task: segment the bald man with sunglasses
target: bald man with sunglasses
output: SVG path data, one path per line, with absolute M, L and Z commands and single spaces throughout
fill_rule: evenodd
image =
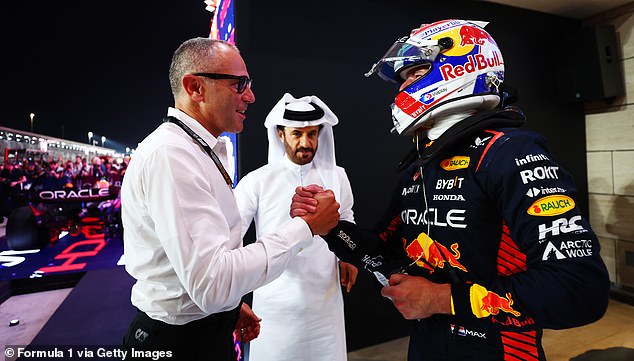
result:
M 244 295 L 275 279 L 283 272 L 290 260 L 318 234 L 324 234 L 337 223 L 339 206 L 332 193 L 322 193 L 319 212 L 285 222 L 273 233 L 259 238 L 255 243 L 244 246 L 241 238 L 242 228 L 229 174 L 226 148 L 220 136 L 223 132 L 236 133 L 242 131 L 247 109 L 255 100 L 246 66 L 237 48 L 228 42 L 197 37 L 185 42 L 174 53 L 169 75 L 175 106 L 169 108 L 164 122 L 139 145 L 128 167 L 121 191 L 126 269 L 136 280 L 131 293 L 131 302 L 139 310 L 123 339 L 126 351 L 162 352 L 175 360 L 236 360 L 233 342 L 234 329 L 247 342 L 259 334 L 259 319 L 241 299 Z

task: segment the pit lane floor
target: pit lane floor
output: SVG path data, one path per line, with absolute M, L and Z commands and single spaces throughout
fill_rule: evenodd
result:
M 546 330 L 544 334 L 544 346 L 549 361 L 634 361 L 634 307 L 617 301 L 611 301 L 605 317 L 594 324 L 578 328 L 557 331 Z M 58 290 L 13 296 L 0 305 L 0 339 L 3 345 L 28 345 L 67 296 L 71 289 Z M 348 353 L 348 361 L 405 361 L 408 338 L 402 338 Z M 9 320 L 20 319 L 20 324 L 9 328 Z
M 600 320 L 587 326 L 565 330 L 545 330 L 543 344 L 549 361 L 634 361 L 634 306 L 611 299 L 606 315 Z M 13 296 L 0 304 L 0 345 L 28 345 L 35 338 L 51 316 L 65 300 L 72 288 L 60 289 Z M 354 351 L 348 353 L 348 361 L 406 361 L 408 337 L 391 341 Z M 20 321 L 18 325 L 10 327 L 9 322 L 16 319 Z M 0 237 L 4 236 L 5 221 L 0 227 Z
M 616 301 L 611 299 L 605 316 L 600 320 L 587 326 L 564 330 L 544 330 L 543 345 L 548 361 L 634 361 L 634 306 Z M 348 353 L 348 361 L 406 361 L 406 354 L 408 337 L 395 340 Z

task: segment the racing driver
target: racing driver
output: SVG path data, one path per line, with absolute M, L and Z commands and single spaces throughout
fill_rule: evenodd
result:
M 543 328 L 558 329 L 576 327 L 596 321 L 606 312 L 609 296 L 609 277 L 600 255 L 600 243 L 575 201 L 576 189 L 572 176 L 554 160 L 542 136 L 519 128 L 526 122 L 523 113 L 511 105 L 513 94 L 504 85 L 504 61 L 499 47 L 484 27 L 487 23 L 451 19 L 423 25 L 397 41 L 365 76 L 375 74 L 400 87 L 392 108 L 394 132 L 413 137 L 416 148 L 405 165 L 402 179 L 384 216 L 373 231 L 359 229 L 355 224 L 342 220 L 325 238 L 329 247 L 340 259 L 372 272 L 383 286 L 380 294 L 389 298 L 406 319 L 417 320 L 410 336 L 408 360 L 546 360 L 541 341 Z M 298 215 L 311 210 L 316 201 L 310 197 L 321 189 L 314 186 L 297 188 L 291 215 Z

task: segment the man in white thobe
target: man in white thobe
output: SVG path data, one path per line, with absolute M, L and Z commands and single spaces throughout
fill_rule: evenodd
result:
M 356 279 L 357 269 L 350 264 L 342 263 L 340 276 L 338 260 L 321 237 L 317 236 L 289 264 L 287 268 L 278 279 L 254 291 L 253 298 L 253 311 L 262 319 L 260 336 L 250 344 L 249 361 L 343 361 L 347 359 L 342 290 L 339 283 L 346 285 L 348 292 Z M 254 220 L 257 237 L 273 232 L 281 224 L 290 219 L 288 197 L 292 197 L 297 186 L 317 184 L 332 190 L 340 204 L 341 219 L 353 222 L 353 197 L 349 181 L 344 169 L 336 165 L 332 127 L 339 122 L 336 116 L 317 96 L 307 96 L 297 99 L 287 92 L 266 117 L 265 126 L 268 130 L 269 147 L 268 164 L 248 174 L 240 181 L 235 190 L 236 198 L 241 215 L 244 235 Z

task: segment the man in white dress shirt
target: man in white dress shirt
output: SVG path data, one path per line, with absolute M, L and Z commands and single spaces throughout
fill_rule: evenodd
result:
M 341 263 L 341 277 L 339 273 L 338 260 L 320 237 L 316 236 L 312 242 L 305 245 L 297 257 L 290 260 L 288 267 L 279 278 L 253 292 L 253 310 L 262 320 L 260 336 L 249 345 L 249 361 L 289 361 L 293 360 L 314 361 L 343 361 L 347 360 L 344 320 L 343 300 L 340 282 L 350 290 L 356 279 L 357 269 L 348 263 Z M 265 125 L 268 129 L 269 147 L 268 164 L 244 176 L 236 188 L 236 198 L 241 214 L 244 234 L 254 219 L 257 238 L 268 235 L 290 220 L 288 199 L 292 197 L 297 186 L 316 184 L 332 190 L 340 204 L 341 219 L 353 222 L 353 197 L 349 181 L 344 169 L 336 165 L 332 127 L 339 121 L 336 116 L 317 96 L 307 96 L 297 99 L 287 93 L 274 107 L 266 118 Z
M 255 100 L 246 66 L 237 48 L 229 42 L 196 37 L 185 42 L 174 53 L 169 73 L 175 106 L 168 109 L 166 120 L 141 143 L 128 167 L 121 190 L 126 270 L 137 280 L 131 291 L 131 302 L 139 311 L 123 339 L 126 350 L 155 350 L 168 352 L 174 360 L 236 360 L 232 335 L 236 327 L 242 329 L 245 342 L 257 336 L 260 321 L 241 300 L 244 295 L 278 277 L 300 250 L 310 245 L 314 234 L 321 234 L 334 226 L 339 218 L 338 207 L 332 192 L 322 192 L 320 215 L 290 219 L 254 243 L 244 247 L 241 238 L 241 221 L 233 192 L 231 179 L 226 172 L 227 158 L 224 144 L 218 139 L 222 132 L 238 133 L 242 130 L 247 108 Z M 290 197 L 283 201 L 290 207 Z

